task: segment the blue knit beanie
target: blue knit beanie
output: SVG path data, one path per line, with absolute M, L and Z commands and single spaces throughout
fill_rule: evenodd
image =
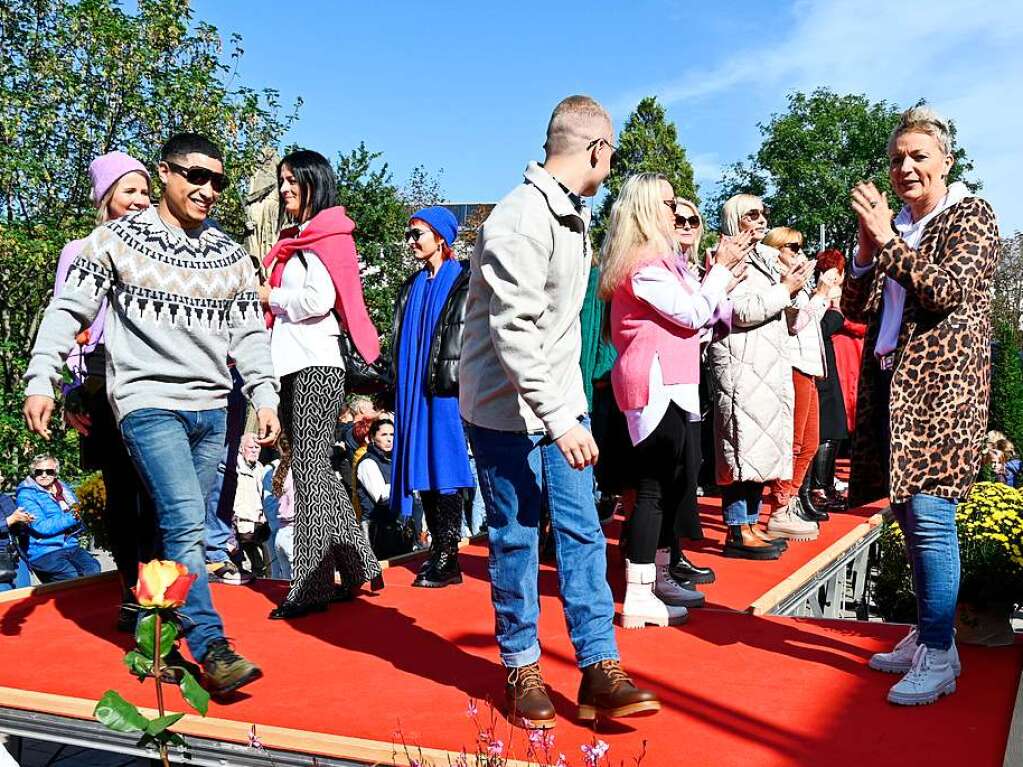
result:
M 419 210 L 410 217 L 410 221 L 416 219 L 420 220 L 428 224 L 440 237 L 444 239 L 449 247 L 453 246 L 458 234 L 458 223 L 454 214 L 448 209 L 442 206 L 430 206 Z

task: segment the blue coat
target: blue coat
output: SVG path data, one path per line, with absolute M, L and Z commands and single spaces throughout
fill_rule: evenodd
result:
M 72 514 L 61 509 L 57 502 L 51 495 L 36 484 L 31 478 L 27 478 L 17 488 L 16 499 L 17 505 L 36 518 L 31 524 L 23 526 L 25 533 L 21 537 L 26 556 L 30 564 L 36 562 L 40 557 L 65 549 L 79 548 L 78 536 L 82 528 L 81 522 Z M 65 497 L 71 505 L 77 504 L 77 498 L 68 486 L 64 485 Z

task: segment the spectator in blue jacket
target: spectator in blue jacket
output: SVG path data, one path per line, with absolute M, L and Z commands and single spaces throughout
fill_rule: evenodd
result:
M 31 465 L 31 474 L 17 487 L 16 504 L 34 519 L 23 526 L 21 536 L 22 544 L 30 568 L 43 583 L 65 580 L 100 573 L 100 563 L 80 545 L 78 536 L 83 528 L 77 510 L 77 499 L 72 491 L 58 479 L 59 463 L 53 456 L 42 455 L 35 458 Z
M 14 536 L 16 536 L 21 525 L 32 521 L 32 517 L 17 505 L 13 497 L 6 493 L 0 493 L 0 553 L 6 548 L 12 546 Z M 6 579 L 0 580 L 0 592 L 23 587 L 30 585 L 30 575 L 26 564 L 21 556 L 16 556 L 16 572 L 13 580 Z M 0 488 L 5 487 L 5 477 L 0 473 Z

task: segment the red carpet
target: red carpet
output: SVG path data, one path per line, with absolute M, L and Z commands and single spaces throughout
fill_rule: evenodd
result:
M 699 610 L 683 628 L 618 632 L 626 665 L 640 683 L 655 686 L 665 705 L 660 715 L 609 726 L 597 735 L 611 744 L 611 764 L 631 764 L 647 742 L 646 767 L 672 765 L 759 767 L 770 765 L 891 765 L 901 767 L 968 764 L 974 767 L 1000 766 L 1023 655 L 1023 646 L 991 650 L 962 648 L 964 672 L 958 693 L 930 708 L 898 709 L 885 703 L 884 694 L 894 678 L 867 670 L 868 654 L 889 645 L 904 632 L 901 627 L 851 622 L 820 622 L 756 617 L 727 611 Z M 467 698 L 500 697 L 504 677 L 494 647 L 484 547 L 472 546 L 462 556 L 468 578 L 461 587 L 430 591 L 410 588 L 411 567 L 387 571 L 387 589 L 291 624 L 266 620 L 266 613 L 283 591 L 274 583 L 256 589 L 216 586 L 215 599 L 240 650 L 261 664 L 267 674 L 233 704 L 211 706 L 210 716 L 244 722 L 390 741 L 399 727 L 409 742 L 457 751 L 473 745 L 476 733 L 464 714 Z M 0 665 L 0 686 L 94 699 L 113 686 L 140 704 L 152 705 L 152 687 L 139 687 L 119 661 L 126 639 L 112 630 L 117 589 L 111 581 L 0 605 L 0 625 L 6 662 Z M 573 701 L 578 678 L 559 605 L 555 572 L 545 567 L 541 575 L 544 670 L 560 715 L 556 749 L 581 765 L 579 746 L 594 735 L 573 721 Z M 524 736 L 517 731 L 510 744 L 516 756 L 524 756 Z M 503 724 L 498 733 L 508 745 L 508 731 Z

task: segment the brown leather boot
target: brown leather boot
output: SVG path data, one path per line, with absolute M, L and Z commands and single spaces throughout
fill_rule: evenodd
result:
M 541 674 L 539 663 L 534 663 L 526 666 L 509 669 L 506 686 L 507 717 L 513 724 L 531 729 L 544 729 L 554 727 L 556 720 L 556 711 L 546 691 L 546 687 Z
M 750 533 L 765 542 L 775 546 L 782 552 L 786 551 L 788 547 L 787 541 L 783 538 L 773 538 L 758 525 L 746 525 Z
M 769 560 L 778 559 L 781 553 L 778 548 L 764 541 L 754 533 L 749 525 L 729 525 L 727 538 L 723 551 L 724 557 L 757 560 Z
M 660 702 L 652 691 L 638 689 L 622 668 L 618 660 L 607 659 L 582 669 L 582 678 L 578 696 L 579 709 L 578 714 L 581 720 L 594 720 L 598 717 L 613 718 L 655 713 L 660 710 Z

